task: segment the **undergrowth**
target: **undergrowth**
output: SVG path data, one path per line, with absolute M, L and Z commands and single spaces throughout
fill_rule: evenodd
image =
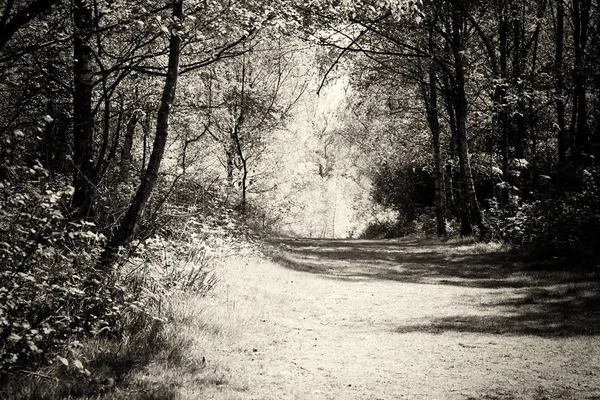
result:
M 3 267 L 0 273 L 0 399 L 104 398 L 109 399 L 174 399 L 176 387 L 131 379 L 133 373 L 159 361 L 172 366 L 183 365 L 189 370 L 203 367 L 187 353 L 191 341 L 173 327 L 176 317 L 172 302 L 184 295 L 207 296 L 219 280 L 213 269 L 227 256 L 225 248 L 244 251 L 245 241 L 234 234 L 240 228 L 233 216 L 208 216 L 192 208 L 168 206 L 159 215 L 169 214 L 168 221 L 163 225 L 154 224 L 151 237 L 135 241 L 120 251 L 118 262 L 108 268 L 98 263 L 105 241 L 102 231 L 93 222 L 73 221 L 67 202 L 73 191 L 63 182 L 45 179 L 46 173 L 42 167 L 26 172 L 37 181 L 0 181 L 0 259 Z

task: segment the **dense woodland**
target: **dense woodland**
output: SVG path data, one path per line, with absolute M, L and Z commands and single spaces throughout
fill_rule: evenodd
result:
M 202 268 L 215 241 L 233 243 L 258 233 L 322 237 L 384 238 L 414 234 L 472 236 L 481 240 L 500 240 L 526 251 L 589 265 L 597 265 L 600 222 L 600 7 L 596 0 L 421 0 L 348 1 L 94 0 L 2 0 L 0 10 L 0 371 L 4 380 L 58 358 L 63 364 L 74 337 L 123 334 L 133 309 L 148 315 L 162 292 L 184 285 L 200 290 L 213 284 Z M 171 270 L 168 275 L 137 274 L 140 265 L 159 261 L 166 251 L 199 267 L 187 272 Z

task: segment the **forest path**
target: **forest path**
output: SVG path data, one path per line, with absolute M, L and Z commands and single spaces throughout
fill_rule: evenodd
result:
M 598 283 L 587 276 L 560 271 L 535 270 L 513 260 L 512 256 L 498 247 L 444 244 L 412 240 L 386 241 L 310 240 L 276 240 L 276 262 L 251 260 L 227 267 L 214 302 L 226 305 L 231 321 L 229 327 L 218 327 L 221 344 L 206 352 L 208 361 L 204 377 L 183 393 L 183 398 L 254 399 L 600 399 L 600 307 Z

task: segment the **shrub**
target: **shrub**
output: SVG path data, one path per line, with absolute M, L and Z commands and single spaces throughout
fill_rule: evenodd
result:
M 434 183 L 433 178 L 425 166 L 415 163 L 414 164 L 391 166 L 382 166 L 374 176 L 372 194 L 374 199 L 377 203 L 395 210 L 400 214 L 401 219 L 410 224 L 417 219 L 417 217 L 423 213 L 426 207 L 430 207 L 434 205 Z
M 122 250 L 115 265 L 108 267 L 100 266 L 99 261 L 106 240 L 103 234 L 114 229 L 134 190 L 134 184 L 122 184 L 117 191 L 109 185 L 97 187 L 94 222 L 73 220 L 69 205 L 73 190 L 69 185 L 70 178 L 57 173 L 52 176 L 39 162 L 16 157 L 0 159 L 0 306 L 0 387 L 11 381 L 18 392 L 17 375 L 32 374 L 41 368 L 65 380 L 65 370 L 78 378 L 90 374 L 95 359 L 84 346 L 94 342 L 116 343 L 111 356 L 123 355 L 123 348 L 132 348 L 131 341 L 135 336 L 135 347 L 160 337 L 163 327 L 165 298 L 187 291 L 205 296 L 218 281 L 211 271 L 222 255 L 226 244 L 246 243 L 235 238 L 248 232 L 235 216 L 205 190 L 201 198 L 186 192 L 188 196 L 177 196 L 177 201 L 170 201 L 169 194 L 178 193 L 181 187 L 162 182 L 142 220 L 141 237 Z
M 117 264 L 110 268 L 100 267 L 98 262 L 106 239 L 92 222 L 69 220 L 68 203 L 73 190 L 60 179 L 50 180 L 46 171 L 37 164 L 23 179 L 0 181 L 0 262 L 3 267 L 0 273 L 0 387 L 10 383 L 14 393 L 29 393 L 23 398 L 39 398 L 35 393 L 45 393 L 43 398 L 53 398 L 58 394 L 88 393 L 86 387 L 97 381 L 98 374 L 112 377 L 126 373 L 126 369 L 138 366 L 154 354 L 151 341 L 161 341 L 165 315 L 164 300 L 178 293 L 189 292 L 206 295 L 218 281 L 211 270 L 222 255 L 223 244 L 234 240 L 229 231 L 236 230 L 232 221 L 213 217 L 190 216 L 190 209 L 168 205 L 164 209 L 169 215 L 169 229 L 164 232 L 158 227 L 155 235 L 145 240 L 138 240 L 123 250 Z M 60 377 L 61 383 L 45 389 L 36 384 L 30 390 L 22 387 L 20 382 L 27 382 L 27 376 L 42 368 L 53 377 Z M 95 356 L 89 343 L 105 343 Z M 114 363 L 105 362 L 108 356 Z
M 370 223 L 360 235 L 360 239 L 379 239 L 396 238 L 405 236 L 414 233 L 414 224 L 398 220 L 396 221 L 379 221 Z
M 97 262 L 104 240 L 103 234 L 96 234 L 94 224 L 87 222 L 72 222 L 66 216 L 66 204 L 73 190 L 59 180 L 53 181 L 48 180 L 48 174 L 38 163 L 31 168 L 15 167 L 11 172 L 26 179 L 3 180 L 0 185 L 0 262 L 3 267 L 0 273 L 0 372 L 4 373 L 27 366 L 31 368 L 45 361 L 51 361 L 66 346 L 72 335 L 92 335 L 109 330 L 114 326 L 126 304 L 127 296 L 123 288 L 115 284 L 113 273 L 98 269 Z
M 413 229 L 415 233 L 421 233 L 427 236 L 437 236 L 437 224 L 435 216 L 435 209 L 431 207 L 427 207 L 422 214 L 418 215 L 414 223 L 414 227 Z
M 600 194 L 596 180 L 598 175 L 595 171 L 584 170 L 579 171 L 578 182 L 568 184 L 568 190 L 562 191 L 567 186 L 556 184 L 556 189 L 548 192 L 531 203 L 524 203 L 514 207 L 509 214 L 493 209 L 492 214 L 499 236 L 507 242 L 525 249 L 549 255 L 583 259 L 600 258 L 600 249 L 596 246 L 600 241 Z

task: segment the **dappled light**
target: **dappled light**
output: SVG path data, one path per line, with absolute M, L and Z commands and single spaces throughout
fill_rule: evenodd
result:
M 439 334 L 446 332 L 464 332 L 506 335 L 532 335 L 544 337 L 600 336 L 600 295 L 598 291 L 598 281 L 592 285 L 583 286 L 571 285 L 558 285 L 541 288 L 537 287 L 524 288 L 516 291 L 509 295 L 505 294 L 499 295 L 497 300 L 492 300 L 481 305 L 482 310 L 488 309 L 491 315 L 477 316 L 458 315 L 429 320 L 421 324 L 418 323 L 396 327 L 395 332 L 400 333 L 421 332 Z
M 404 282 L 443 284 L 489 288 L 515 288 L 548 285 L 600 279 L 595 268 L 586 268 L 582 270 L 573 270 L 568 262 L 560 266 L 545 264 L 538 261 L 522 262 L 522 256 L 507 248 L 489 245 L 490 250 L 477 252 L 472 248 L 465 251 L 453 244 L 442 243 L 428 244 L 427 240 L 407 239 L 379 241 L 355 240 L 342 241 L 299 239 L 273 239 L 272 242 L 280 246 L 283 251 L 275 256 L 279 262 L 292 268 L 341 278 L 394 280 Z
M 417 239 L 409 239 L 378 241 L 345 241 L 294 239 L 278 239 L 271 241 L 281 249 L 274 254 L 274 259 L 282 265 L 292 269 L 350 282 L 380 280 L 431 285 L 446 285 L 477 288 L 496 289 L 485 298 L 476 300 L 484 315 L 455 315 L 417 321 L 413 324 L 394 328 L 397 333 L 423 332 L 427 333 L 462 332 L 515 335 L 535 335 L 545 337 L 600 335 L 600 272 L 596 267 L 574 271 L 570 265 L 555 266 L 541 265 L 536 261 L 521 261 L 517 254 L 505 248 L 494 249 L 492 244 L 487 252 L 480 249 L 478 253 L 447 243 L 433 243 Z

